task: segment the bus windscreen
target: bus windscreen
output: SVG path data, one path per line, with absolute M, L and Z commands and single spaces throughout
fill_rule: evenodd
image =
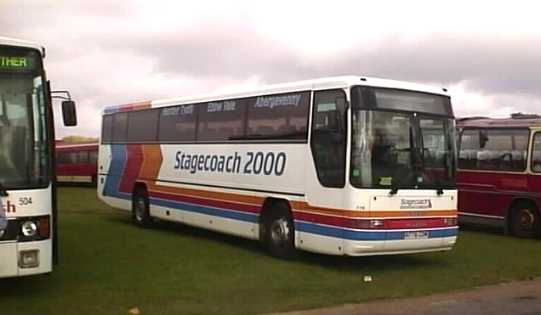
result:
M 18 49 L 8 48 L 4 49 L 0 47 L 0 184 L 7 188 L 46 186 L 48 178 L 47 171 L 47 148 L 45 118 L 45 101 L 40 58 L 39 52 L 31 49 Z

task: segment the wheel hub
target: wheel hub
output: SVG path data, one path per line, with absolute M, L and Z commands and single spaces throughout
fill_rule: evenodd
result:
M 520 225 L 524 228 L 529 228 L 527 229 L 533 228 L 533 226 L 535 221 L 535 217 L 531 210 L 529 209 L 522 209 L 520 212 L 520 218 L 519 216 L 520 221 Z
M 273 222 L 271 226 L 271 238 L 274 244 L 282 244 L 286 242 L 289 238 L 290 231 L 289 227 L 288 222 L 285 218 L 280 218 L 280 219 L 273 221 Z
M 145 206 L 145 202 L 142 198 L 138 198 L 136 201 L 135 206 L 135 216 L 137 221 L 142 221 L 144 216 Z

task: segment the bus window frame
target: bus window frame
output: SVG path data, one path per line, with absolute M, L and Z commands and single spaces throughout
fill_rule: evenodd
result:
M 511 174 L 526 174 L 530 168 L 531 161 L 528 163 L 529 157 L 529 153 L 530 147 L 529 142 L 532 135 L 532 131 L 527 127 L 492 127 L 488 128 L 484 127 L 469 126 L 460 128 L 458 133 L 459 137 L 457 145 L 457 156 L 458 154 L 457 163 L 457 171 L 478 172 L 490 173 Z M 462 135 L 465 130 L 474 130 L 478 131 L 487 130 L 528 130 L 528 137 L 527 135 L 528 142 L 526 148 L 527 155 L 526 156 L 525 167 L 521 170 L 492 170 L 477 168 L 474 169 L 470 168 L 460 168 L 460 155 L 462 144 Z
M 537 136 L 541 137 L 541 130 L 530 130 L 531 138 L 531 142 L 529 158 L 530 160 L 528 164 L 528 168 L 529 168 L 532 174 L 537 175 L 541 175 L 541 171 L 535 171 L 533 167 L 533 163 L 535 143 L 535 139 Z

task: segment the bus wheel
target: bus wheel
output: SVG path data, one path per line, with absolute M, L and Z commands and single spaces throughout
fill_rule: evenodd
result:
M 132 220 L 137 226 L 144 227 L 150 227 L 152 220 L 149 213 L 149 203 L 147 194 L 146 189 L 142 188 L 138 188 L 133 192 L 132 203 Z
M 265 243 L 270 254 L 276 257 L 283 258 L 291 258 L 295 250 L 294 241 L 294 225 L 290 214 L 286 206 L 281 203 L 277 203 L 268 211 L 270 212 L 266 218 L 264 224 Z
M 539 236 L 541 233 L 541 219 L 537 208 L 527 203 L 520 203 L 513 207 L 511 215 L 511 231 L 513 235 L 522 238 L 533 238 Z

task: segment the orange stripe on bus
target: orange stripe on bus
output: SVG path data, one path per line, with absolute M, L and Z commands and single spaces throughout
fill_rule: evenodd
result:
M 457 209 L 433 210 L 387 210 L 379 211 L 338 209 L 324 208 L 312 206 L 308 202 L 290 201 L 293 212 L 303 212 L 323 215 L 336 216 L 350 218 L 363 218 L 376 217 L 380 218 L 395 217 L 426 217 L 453 216 L 457 215 Z M 253 196 L 238 194 L 187 188 L 172 187 L 159 185 L 149 181 L 147 181 L 150 191 L 154 192 L 158 192 L 197 198 L 209 199 L 228 202 L 248 204 L 258 206 L 262 206 L 265 199 L 264 197 Z

